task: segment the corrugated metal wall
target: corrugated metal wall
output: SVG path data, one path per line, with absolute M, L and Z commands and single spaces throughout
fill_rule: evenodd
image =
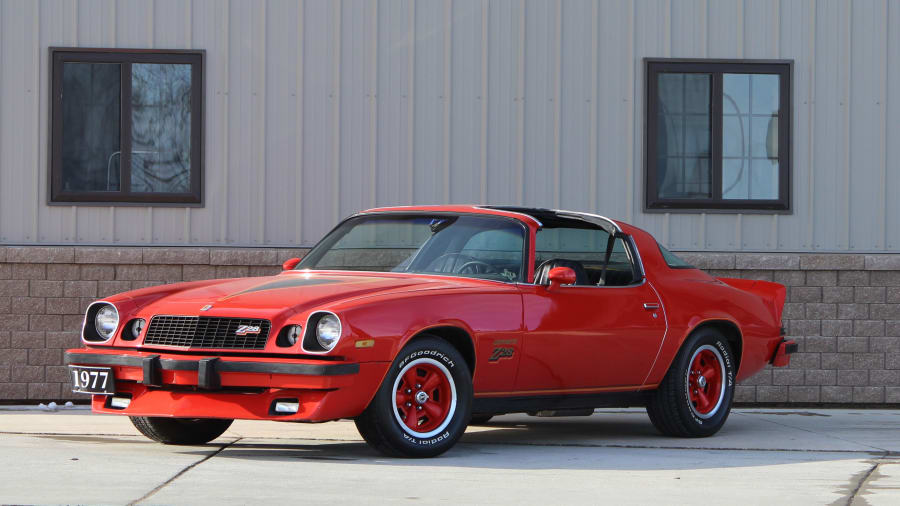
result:
M 341 217 L 371 206 L 418 203 L 510 203 L 596 211 L 643 226 L 673 248 L 686 250 L 825 250 L 876 251 L 900 248 L 900 75 L 900 5 L 890 1 L 697 0 L 620 2 L 530 0 L 226 1 L 0 0 L 0 243 L 311 245 Z M 205 208 L 47 207 L 48 46 L 198 48 L 207 50 Z M 793 127 L 793 214 L 643 214 L 643 57 L 787 58 L 795 61 Z

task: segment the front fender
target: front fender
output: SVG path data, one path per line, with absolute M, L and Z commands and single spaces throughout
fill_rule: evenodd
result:
M 349 327 L 345 343 L 335 353 L 354 361 L 393 361 L 402 349 L 417 335 L 439 327 L 453 327 L 466 333 L 471 340 L 475 353 L 476 372 L 474 371 L 476 385 L 488 389 L 511 388 L 516 374 L 518 353 L 514 353 L 515 359 L 492 363 L 489 372 L 478 364 L 485 364 L 493 349 L 494 343 L 500 341 L 521 352 L 522 301 L 520 293 L 496 289 L 471 291 L 458 290 L 433 293 L 419 292 L 413 295 L 379 296 L 336 309 Z M 366 347 L 356 347 L 359 342 Z

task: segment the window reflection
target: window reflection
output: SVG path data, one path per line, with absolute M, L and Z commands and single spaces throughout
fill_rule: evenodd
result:
M 65 98 L 62 103 L 62 134 L 64 141 L 62 145 L 62 188 L 67 191 L 118 191 L 120 183 L 119 156 L 120 144 L 119 128 L 120 120 L 120 65 L 107 63 L 65 63 L 62 67 L 62 94 Z
M 660 171 L 659 183 L 659 197 L 664 198 L 680 199 L 685 198 L 711 198 L 710 139 L 710 86 L 711 76 L 707 74 L 677 73 L 663 73 L 658 76 L 659 101 L 657 147 L 658 167 Z
M 132 64 L 132 128 L 131 183 L 133 192 L 152 192 L 182 193 L 190 191 L 191 131 L 191 66 L 187 64 Z
M 724 74 L 722 108 L 723 113 L 722 166 L 722 195 L 724 199 L 777 199 L 779 194 L 778 181 L 779 168 L 778 163 L 779 76 L 775 74 Z

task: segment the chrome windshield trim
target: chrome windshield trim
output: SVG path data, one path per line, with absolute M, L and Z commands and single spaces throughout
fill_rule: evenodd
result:
M 403 277 L 413 277 L 422 276 L 444 278 L 454 280 L 471 280 L 510 285 L 522 284 L 522 282 L 514 281 L 507 281 L 485 278 L 472 277 L 468 276 L 450 275 L 443 273 L 411 272 L 379 271 L 353 270 L 327 269 L 312 269 L 306 268 L 301 270 L 294 270 L 284 271 L 284 273 L 297 273 L 301 274 L 310 273 L 315 273 L 319 274 L 324 273 L 351 274 L 381 275 L 386 274 L 397 275 Z

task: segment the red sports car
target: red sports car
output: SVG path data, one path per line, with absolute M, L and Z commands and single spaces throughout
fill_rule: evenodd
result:
M 736 383 L 768 365 L 785 366 L 797 345 L 785 339 L 780 321 L 786 289 L 772 282 L 710 277 L 660 246 L 649 233 L 621 222 L 588 213 L 511 207 L 469 206 L 423 206 L 369 210 L 344 220 L 301 260 L 289 260 L 276 276 L 186 282 L 131 291 L 97 301 L 87 308 L 82 334 L 85 347 L 67 351 L 75 391 L 93 394 L 94 412 L 128 415 L 143 435 L 167 444 L 201 444 L 220 436 L 236 418 L 310 422 L 352 418 L 367 443 L 388 455 L 422 457 L 439 455 L 453 446 L 470 423 L 483 423 L 494 414 L 589 415 L 598 406 L 645 406 L 653 424 L 666 436 L 699 437 L 715 434 L 728 418 Z

